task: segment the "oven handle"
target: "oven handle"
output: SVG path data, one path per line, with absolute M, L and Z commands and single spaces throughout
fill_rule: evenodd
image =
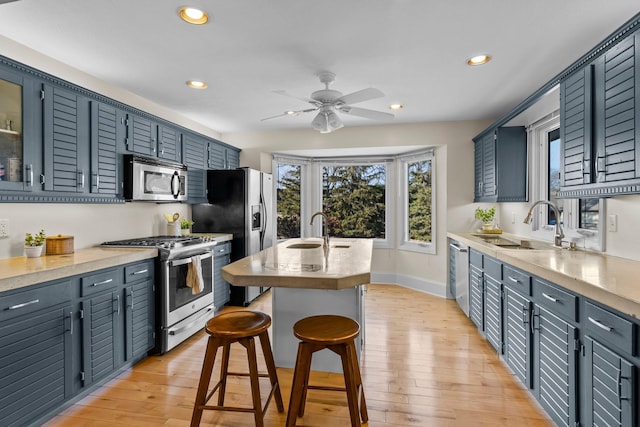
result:
M 204 318 L 209 316 L 210 312 L 214 310 L 214 306 L 209 306 L 206 311 L 206 312 L 199 316 L 191 322 L 188 324 L 179 328 L 175 329 L 169 329 L 168 331 L 169 335 L 176 335 L 180 333 L 185 330 L 189 329 L 199 322 Z
M 191 257 L 187 258 L 169 261 L 171 267 L 173 267 L 188 264 L 192 262 L 192 258 Z M 213 252 L 207 252 L 207 253 L 200 255 L 200 260 L 209 258 L 213 256 Z

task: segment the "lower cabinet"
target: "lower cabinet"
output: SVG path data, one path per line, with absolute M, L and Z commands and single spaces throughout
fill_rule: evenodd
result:
M 24 426 L 60 406 L 72 393 L 71 379 L 72 375 L 71 360 L 73 327 L 70 281 L 64 280 L 7 295 L 0 294 L 0 386 L 0 426 Z
M 484 330 L 484 282 L 482 270 L 471 264 L 469 269 L 470 279 L 470 292 L 469 296 L 470 300 L 470 309 L 469 314 L 471 319 L 482 333 Z
M 530 316 L 532 304 L 530 297 L 522 295 L 506 284 L 504 286 L 504 328 L 503 332 L 504 336 L 504 360 L 522 383 L 528 388 L 533 388 L 532 375 L 532 340 L 530 326 Z
M 154 346 L 154 259 L 35 285 L 14 291 L 0 292 L 0 426 L 22 426 L 36 424 L 49 417 L 67 401 L 78 394 L 88 392 L 97 381 L 106 378 L 117 370 L 144 357 Z
M 214 304 L 216 311 L 230 301 L 230 284 L 224 280 L 221 274 L 221 271 L 224 266 L 230 263 L 231 247 L 231 242 L 226 242 L 220 243 L 214 248 Z

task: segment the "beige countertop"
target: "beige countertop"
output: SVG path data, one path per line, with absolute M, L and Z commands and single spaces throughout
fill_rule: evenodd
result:
M 531 241 L 536 249 L 513 249 L 501 248 L 487 242 L 473 232 L 448 232 L 447 236 L 493 257 L 596 301 L 636 318 L 640 318 L 640 262 L 590 251 L 579 250 L 571 251 L 554 247 L 547 243 L 541 243 L 529 238 L 507 234 L 500 235 L 508 239 L 520 241 L 524 239 Z
M 17 257 L 4 259 L 0 259 L 0 292 L 19 288 L 35 284 L 120 265 L 156 257 L 158 254 L 157 249 L 153 248 L 140 249 L 136 248 L 112 248 L 95 247 L 77 250 L 72 254 L 58 255 L 47 255 L 35 258 Z
M 322 238 L 306 238 L 304 239 L 291 239 L 223 267 L 222 274 L 224 279 L 236 286 L 260 286 L 338 290 L 369 283 L 370 277 L 372 250 L 372 239 L 351 239 L 331 238 L 327 257 L 322 249 Z M 315 244 L 320 246 L 313 248 L 290 248 L 297 244 Z

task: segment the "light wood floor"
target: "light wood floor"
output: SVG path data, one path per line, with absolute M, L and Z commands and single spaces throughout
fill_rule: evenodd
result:
M 548 426 L 553 425 L 517 380 L 503 365 L 496 353 L 452 300 L 446 300 L 392 285 L 369 285 L 365 300 L 366 314 L 366 343 L 361 364 L 370 420 L 368 427 L 429 426 Z M 188 426 L 205 348 L 206 334 L 200 332 L 165 355 L 149 357 L 51 420 L 46 426 Z M 298 426 L 349 426 L 349 418 L 344 393 L 313 390 L 308 395 L 305 417 L 298 419 Z M 253 414 L 205 411 L 201 426 L 253 426 Z M 227 404 L 250 405 L 250 395 L 246 379 L 232 378 L 228 386 Z M 288 404 L 293 369 L 278 368 L 285 408 Z M 286 413 L 278 413 L 272 401 L 266 415 L 265 426 L 284 426 Z M 244 349 L 237 345 L 232 350 L 231 369 L 244 370 L 247 365 Z M 311 382 L 339 385 L 342 379 L 340 374 L 312 373 Z M 249 308 L 271 313 L 271 298 L 268 292 Z M 217 375 L 219 356 L 214 370 Z

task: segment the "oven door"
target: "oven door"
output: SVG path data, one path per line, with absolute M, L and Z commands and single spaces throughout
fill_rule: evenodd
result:
M 213 296 L 214 267 L 213 262 L 213 251 L 209 251 L 199 255 L 202 273 L 203 282 L 203 290 L 199 293 L 193 294 L 192 288 L 187 285 L 187 276 L 190 264 L 192 264 L 192 256 L 164 261 L 164 269 L 162 281 L 164 287 L 163 291 L 162 314 L 162 327 L 167 328 L 188 317 L 202 309 L 214 303 Z

